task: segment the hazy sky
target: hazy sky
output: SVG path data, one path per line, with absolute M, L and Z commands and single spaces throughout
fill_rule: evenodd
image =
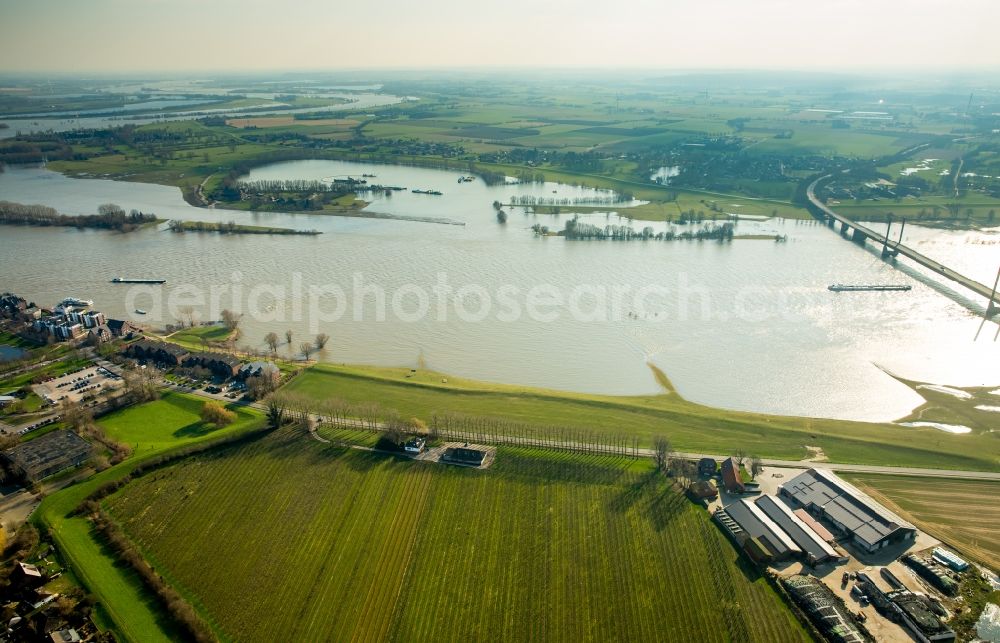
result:
M 555 67 L 760 68 L 979 68 L 1000 66 L 1000 0 L 505 0 L 493 3 L 465 0 L 0 0 L 0 71 L 148 71 L 525 66 Z

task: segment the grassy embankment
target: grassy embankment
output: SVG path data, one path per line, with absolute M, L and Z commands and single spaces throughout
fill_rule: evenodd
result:
M 928 481 L 924 479 L 897 476 L 845 474 L 848 479 L 911 522 L 964 555 L 979 561 L 995 570 L 1000 569 L 1000 502 L 1000 482 L 961 480 L 957 479 Z
M 132 482 L 104 503 L 157 569 L 186 595 L 226 640 L 466 640 L 498 637 L 519 640 L 632 640 L 783 641 L 804 640 L 808 637 L 764 580 L 743 562 L 708 516 L 670 489 L 648 462 L 520 449 L 501 449 L 493 468 L 479 472 L 312 442 L 301 429 L 286 429 L 255 442 L 185 461 Z
M 32 516 L 32 521 L 48 530 L 68 565 L 99 602 L 98 621 L 128 641 L 176 641 L 176 633 L 154 598 L 144 587 L 135 573 L 115 561 L 110 551 L 95 536 L 88 521 L 72 514 L 77 506 L 99 486 L 128 474 L 138 465 L 173 449 L 232 435 L 258 426 L 264 420 L 258 412 L 247 408 L 235 408 L 238 420 L 225 428 L 213 430 L 201 423 L 198 413 L 203 402 L 197 398 L 169 392 L 159 400 L 123 410 L 102 418 L 100 422 L 113 438 L 129 444 L 138 443 L 139 451 L 127 460 L 88 479 L 45 498 Z
M 989 430 L 996 417 L 980 411 L 969 412 L 965 422 L 975 430 L 968 435 L 950 435 L 934 429 L 837 420 L 779 416 L 716 409 L 686 401 L 674 392 L 651 396 L 605 396 L 573 393 L 465 380 L 425 371 L 411 374 L 409 369 L 345 366 L 319 364 L 298 375 L 284 390 L 321 400 L 333 397 L 352 402 L 376 402 L 386 409 L 396 409 L 404 416 L 428 420 L 432 414 L 450 412 L 473 416 L 500 417 L 541 427 L 574 427 L 611 435 L 638 436 L 644 446 L 651 446 L 653 436 L 667 434 L 676 449 L 688 452 L 726 454 L 740 448 L 767 458 L 798 460 L 810 457 L 809 447 L 818 447 L 833 462 L 916 467 L 1000 471 L 999 435 Z M 935 400 L 934 404 L 953 411 L 963 401 Z M 661 372 L 657 377 L 669 391 L 669 382 Z

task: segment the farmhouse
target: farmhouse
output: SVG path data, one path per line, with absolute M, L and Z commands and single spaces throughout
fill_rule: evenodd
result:
M 826 519 L 841 533 L 850 537 L 852 543 L 867 553 L 873 553 L 891 544 L 903 541 L 913 541 L 917 535 L 915 527 L 876 502 L 852 485 L 830 472 L 822 469 L 809 469 L 778 488 L 779 495 L 787 499 L 793 506 L 806 508 L 813 515 Z
M 741 477 L 740 468 L 734 459 L 731 457 L 723 461 L 721 468 L 721 474 L 725 490 L 731 493 L 744 493 L 746 489 Z
M 424 449 L 426 442 L 424 438 L 417 437 L 413 437 L 404 444 L 404 449 L 407 453 L 416 454 L 421 453 Z
M 442 461 L 454 464 L 477 467 L 482 466 L 484 460 L 487 454 L 483 450 L 460 447 L 448 447 L 441 457 Z
M 29 480 L 39 480 L 70 467 L 79 466 L 92 456 L 92 445 L 71 431 L 61 430 L 52 432 L 3 452 L 3 457 L 11 466 L 21 470 Z
M 712 458 L 705 457 L 700 459 L 698 465 L 698 471 L 700 476 L 705 477 L 709 477 L 714 475 L 718 466 L 716 461 Z

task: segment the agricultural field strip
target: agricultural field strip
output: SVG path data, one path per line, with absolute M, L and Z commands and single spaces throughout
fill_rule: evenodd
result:
M 197 565 L 197 556 L 222 555 L 211 542 L 243 550 L 260 535 L 283 541 L 263 526 L 240 524 L 233 534 L 213 524 L 193 534 L 176 520 L 190 509 L 190 503 L 164 504 L 159 496 L 146 509 L 164 520 L 137 534 L 135 520 L 128 521 L 129 532 L 145 550 L 185 552 L 165 567 L 193 565 L 199 586 L 211 588 L 211 605 L 195 602 L 203 610 L 223 605 L 229 612 L 227 638 L 264 638 L 282 631 L 362 641 L 392 638 L 456 637 L 450 624 L 467 624 L 471 632 L 503 632 L 518 626 L 550 640 L 572 630 L 589 639 L 629 635 L 655 637 L 660 625 L 654 606 L 667 604 L 687 632 L 712 627 L 713 615 L 681 605 L 694 598 L 674 581 L 691 574 L 690 565 L 704 556 L 705 536 L 716 539 L 735 557 L 721 535 L 698 512 L 668 491 L 672 514 L 687 528 L 679 532 L 689 553 L 659 557 L 654 551 L 673 542 L 674 531 L 662 528 L 653 549 L 642 534 L 649 531 L 648 519 L 629 506 L 607 518 L 609 494 L 622 484 L 620 472 L 610 484 L 540 483 L 516 469 L 499 477 L 472 472 L 405 463 L 368 453 L 339 449 L 300 439 L 311 447 L 305 457 L 311 466 L 293 467 L 293 481 L 274 453 L 218 462 L 190 462 L 171 467 L 193 474 L 183 480 L 215 479 L 197 489 L 205 508 L 221 508 L 240 516 L 256 516 L 246 497 L 267 502 L 242 490 L 281 487 L 265 494 L 285 502 L 275 504 L 270 526 L 299 524 L 311 509 L 317 513 L 284 550 L 297 553 L 289 570 L 274 555 L 271 568 L 265 565 L 268 550 L 238 557 L 219 574 L 208 565 Z M 752 629 L 760 640 L 788 639 L 790 627 L 801 636 L 790 615 L 747 619 L 745 614 L 736 619 Z M 227 597 L 215 596 L 237 578 L 254 577 L 254 586 L 267 587 L 291 575 L 297 582 L 284 583 L 262 605 L 233 590 Z M 317 470 L 316 458 L 329 458 L 333 467 L 356 467 L 350 491 L 340 489 L 349 481 L 323 486 L 308 483 Z M 745 586 L 740 603 L 748 610 L 773 609 L 775 598 L 761 581 Z M 130 504 L 136 485 L 160 488 L 171 484 L 165 471 L 135 482 L 110 501 L 114 513 L 121 503 Z M 611 599 L 578 595 L 582 583 L 599 585 Z M 275 615 L 274 622 L 243 629 L 262 613 Z M 578 610 L 558 612 L 556 605 L 586 605 L 587 624 Z M 696 592 L 697 601 L 714 601 L 715 591 L 703 586 Z M 553 616 L 527 622 L 525 611 Z M 526 515 L 511 510 L 511 504 L 524 500 Z M 232 484 L 250 473 L 256 484 Z M 627 601 L 616 600 L 636 591 L 637 584 L 645 589 Z M 473 599 L 482 603 L 472 611 L 467 604 Z M 538 561 L 553 561 L 535 570 Z M 313 569 L 311 578 L 299 574 Z

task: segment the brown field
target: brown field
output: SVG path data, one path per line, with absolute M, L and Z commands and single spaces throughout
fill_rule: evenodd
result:
M 269 116 L 267 117 L 245 118 L 233 119 L 227 120 L 227 125 L 240 128 L 251 127 L 267 128 L 272 127 L 305 126 L 333 126 L 352 127 L 358 125 L 360 122 L 352 119 L 321 119 L 311 120 L 307 119 L 301 120 L 297 120 L 290 116 Z
M 968 480 L 913 478 L 900 476 L 852 475 L 847 477 L 870 495 L 920 528 L 958 551 L 996 570 L 1000 567 L 1000 482 Z

